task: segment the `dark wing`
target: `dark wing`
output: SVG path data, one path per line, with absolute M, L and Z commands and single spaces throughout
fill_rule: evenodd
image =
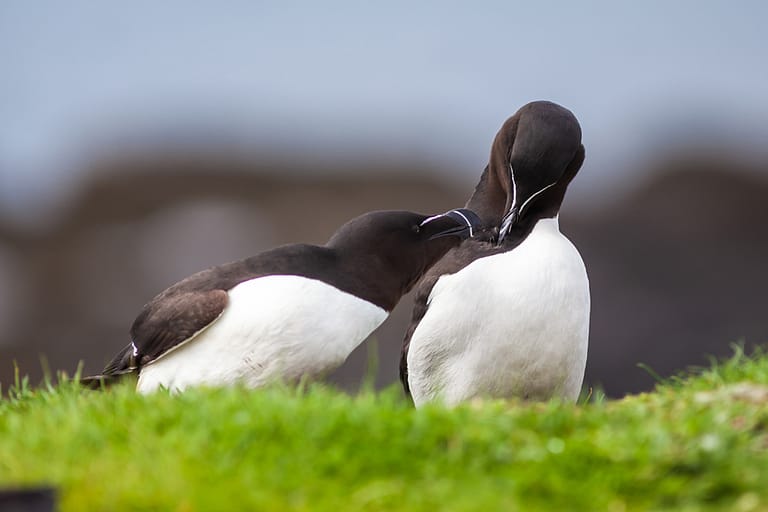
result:
M 134 354 L 134 346 L 130 343 L 120 351 L 104 369 L 102 372 L 103 375 L 119 375 L 132 372 L 137 369 L 136 360 Z
M 269 275 L 300 275 L 313 278 L 321 278 L 331 270 L 335 262 L 333 253 L 325 248 L 301 244 L 294 244 L 277 248 L 249 258 L 210 268 L 186 278 L 165 290 L 145 305 L 135 320 L 130 331 L 132 343 L 121 350 L 105 368 L 101 375 L 81 379 L 81 383 L 94 387 L 110 384 L 122 375 L 136 372 L 144 365 L 178 347 L 214 322 L 223 312 L 228 302 L 228 291 L 243 281 Z M 338 288 L 344 289 L 342 282 Z
M 412 318 L 405 335 L 401 353 L 400 368 L 400 378 L 406 395 L 411 396 L 408 381 L 407 356 L 412 337 L 422 319 L 426 316 L 428 309 L 428 300 L 433 288 L 441 276 L 453 274 L 459 271 L 477 259 L 504 251 L 506 249 L 497 247 L 491 242 L 495 233 L 490 232 L 478 234 L 477 238 L 466 240 L 458 247 L 451 250 L 428 271 L 416 287 Z
M 173 287 L 146 304 L 131 327 L 131 338 L 133 342 L 122 349 L 105 368 L 100 375 L 93 376 L 80 379 L 81 384 L 93 388 L 110 385 L 118 381 L 124 375 L 137 372 L 141 366 L 150 362 L 179 346 L 210 325 L 221 315 L 228 301 L 228 293 L 222 289 L 173 293 Z
M 134 365 L 138 367 L 154 360 L 179 346 L 214 322 L 223 312 L 228 302 L 228 293 L 224 290 L 216 289 L 205 291 L 193 291 L 175 294 L 162 295 L 145 306 L 132 325 L 130 333 L 135 349 Z M 126 368 L 120 362 L 114 361 L 107 368 L 114 367 L 115 372 Z
M 404 338 L 399 368 L 400 379 L 406 395 L 410 397 L 410 392 L 408 380 L 407 356 L 411 339 L 420 322 L 426 314 L 428 309 L 427 301 L 430 293 L 440 276 L 433 274 L 428 274 L 418 283 L 414 300 L 414 307 L 411 322 L 409 325 Z

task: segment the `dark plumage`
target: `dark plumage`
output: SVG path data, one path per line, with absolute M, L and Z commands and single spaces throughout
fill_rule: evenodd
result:
M 527 237 L 540 219 L 556 216 L 558 212 L 568 185 L 580 168 L 584 159 L 584 148 L 581 142 L 581 130 L 577 120 L 569 110 L 550 102 L 538 101 L 525 105 L 504 123 L 493 141 L 489 161 L 467 205 L 481 217 L 483 224 L 492 228 L 496 236 L 473 238 L 450 250 L 427 272 L 417 286 L 412 319 L 404 338 L 400 364 L 400 378 L 406 392 L 410 395 L 407 358 L 412 337 L 429 308 L 428 300 L 437 281 L 443 276 L 455 274 L 479 259 L 511 251 Z
M 214 267 L 195 274 L 166 289 L 144 306 L 132 325 L 130 332 L 132 342 L 117 354 L 100 375 L 83 379 L 86 384 L 98 385 L 128 373 L 139 373 L 141 368 L 180 347 L 214 322 L 222 315 L 229 302 L 229 291 L 241 283 L 267 276 L 289 275 L 320 281 L 390 312 L 399 300 L 440 256 L 479 226 L 479 220 L 470 212 L 463 210 L 432 217 L 408 212 L 372 212 L 352 220 L 340 228 L 325 246 L 297 244 L 280 247 L 246 259 Z M 302 315 L 299 309 L 289 314 Z

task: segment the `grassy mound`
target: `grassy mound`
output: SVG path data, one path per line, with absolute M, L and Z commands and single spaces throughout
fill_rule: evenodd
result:
M 318 385 L 303 391 L 287 390 L 201 389 L 174 396 L 164 393 L 140 397 L 126 385 L 104 392 L 84 391 L 71 384 L 33 391 L 22 385 L 0 404 L 0 487 L 49 484 L 59 488 L 62 510 L 518 510 L 768 510 L 768 355 L 746 356 L 739 350 L 733 358 L 692 375 L 660 385 L 656 391 L 615 401 L 600 400 L 578 405 L 495 402 L 474 403 L 452 410 L 436 406 L 416 411 L 394 389 L 383 393 L 368 392 L 352 397 Z

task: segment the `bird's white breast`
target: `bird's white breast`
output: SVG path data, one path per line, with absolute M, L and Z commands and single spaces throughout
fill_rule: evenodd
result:
M 588 279 L 583 262 L 576 248 L 559 231 L 556 218 L 540 220 L 526 239 L 511 251 L 478 259 L 457 273 L 441 277 L 431 291 L 427 312 L 413 334 L 407 358 L 409 386 L 416 405 L 435 399 L 452 404 L 476 397 L 518 397 L 530 399 L 547 399 L 553 397 L 575 400 L 580 392 L 586 361 L 589 325 L 590 300 Z
M 161 386 L 179 390 L 191 385 L 225 385 L 239 382 L 254 387 L 276 380 L 295 380 L 305 376 L 316 376 L 337 367 L 389 314 L 382 308 L 320 281 L 297 276 L 278 275 L 257 278 L 240 284 L 229 291 L 229 302 L 220 318 L 184 345 L 142 368 L 137 388 L 140 392 L 149 392 Z

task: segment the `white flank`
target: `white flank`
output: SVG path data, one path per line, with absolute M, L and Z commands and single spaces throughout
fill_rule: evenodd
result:
M 574 401 L 579 395 L 586 363 L 590 307 L 589 283 L 583 262 L 577 249 L 559 232 L 557 218 L 541 219 L 526 239 L 512 251 L 479 259 L 455 274 L 442 276 L 431 291 L 428 311 L 413 334 L 407 358 L 410 389 L 416 406 L 437 399 L 449 405 L 477 397 L 517 397 L 535 400 L 556 397 Z
M 277 380 L 293 381 L 305 376 L 314 377 L 336 368 L 375 329 L 386 319 L 388 313 L 379 307 L 320 281 L 302 277 L 281 275 L 263 277 L 244 282 L 229 291 L 229 304 L 219 319 L 188 343 L 141 369 L 137 389 L 143 393 L 154 391 L 161 386 L 178 391 L 193 385 L 227 385 L 240 382 L 247 386 L 256 387 Z

